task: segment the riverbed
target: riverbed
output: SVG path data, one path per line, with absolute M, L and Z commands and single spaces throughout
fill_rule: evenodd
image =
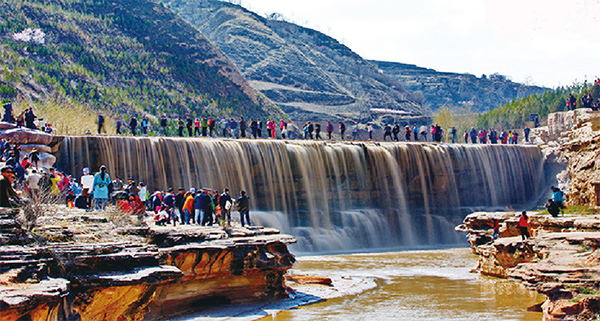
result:
M 476 265 L 476 257 L 470 249 L 459 249 L 417 251 L 298 257 L 298 263 L 290 273 L 332 277 L 334 281 L 348 277 L 371 279 L 376 283 L 376 287 L 357 294 L 344 296 L 280 312 L 273 316 L 266 317 L 260 320 L 290 321 L 313 320 L 488 320 L 542 320 L 542 314 L 538 312 L 529 312 L 527 308 L 544 301 L 544 296 L 528 290 L 518 282 L 508 280 L 485 277 L 468 271 Z

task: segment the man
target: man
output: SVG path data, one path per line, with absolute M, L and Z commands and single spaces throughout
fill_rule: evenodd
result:
M 344 135 L 346 128 L 345 124 L 343 122 L 339 122 L 339 131 L 341 136 L 341 140 L 344 140 Z
M 136 118 L 134 116 L 130 116 L 129 126 L 130 128 L 131 134 L 134 136 L 136 136 L 137 132 L 136 133 L 136 128 L 138 123 Z
M 149 125 L 149 119 L 145 116 L 143 116 L 141 122 L 142 134 L 147 137 Z
M 239 123 L 240 131 L 240 136 L 241 138 L 245 138 L 246 137 L 246 133 L 247 125 L 243 117 L 242 116 Z
M 194 198 L 193 202 L 194 216 L 194 222 L 199 225 L 203 225 L 204 212 L 205 206 L 205 197 L 202 195 L 206 192 L 202 189 L 200 189 L 200 192 L 195 195 Z
M 160 120 L 161 132 L 162 135 L 167 136 L 167 127 L 168 123 L 166 118 L 165 116 L 161 116 Z
M 105 121 L 104 116 L 99 113 L 97 115 L 98 134 L 100 135 L 103 130 L 104 125 Z
M 193 135 L 193 121 L 190 116 L 187 116 L 186 121 L 186 126 L 188 133 L 188 137 L 192 137 Z
M 529 142 L 529 138 L 530 132 L 531 130 L 526 126 L 524 130 L 525 141 L 528 142 Z
M 184 188 L 180 187 L 177 194 L 175 195 L 174 206 L 176 214 L 177 215 L 179 215 L 180 220 L 181 224 L 187 224 L 186 222 L 183 208 L 185 200 L 185 192 Z
M 230 225 L 231 219 L 231 209 L 232 201 L 231 197 L 229 193 L 229 189 L 225 188 L 222 194 L 220 195 L 219 200 L 219 207 L 220 205 L 223 220 L 227 220 L 227 225 Z
M 27 175 L 26 181 L 27 185 L 29 188 L 30 194 L 36 194 L 36 196 L 39 192 L 39 189 L 38 184 L 40 180 L 41 176 L 37 174 L 37 170 L 32 170 L 31 174 Z
M 0 207 L 18 207 L 22 205 L 23 200 L 19 196 L 12 186 L 15 178 L 15 173 L 12 167 L 8 166 L 4 166 L 0 171 L 1 174 L 0 179 Z
M 182 119 L 180 117 L 178 120 L 178 135 L 179 137 L 183 137 L 184 123 Z
M 29 108 L 25 114 L 25 119 L 26 127 L 30 129 L 37 129 L 34 122 L 35 122 L 36 117 L 37 118 L 33 112 L 32 108 Z
M 247 223 L 248 227 L 251 224 L 249 214 L 249 198 L 244 190 L 243 189 L 240 193 L 240 197 L 236 200 L 237 208 L 240 214 L 240 218 L 242 227 L 244 227 Z

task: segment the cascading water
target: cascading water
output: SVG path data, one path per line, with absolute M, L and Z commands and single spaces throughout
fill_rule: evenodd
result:
M 66 137 L 59 148 L 58 166 L 68 173 L 77 174 L 86 166 L 95 171 L 103 163 L 112 175 L 144 182 L 152 189 L 203 187 L 221 190 L 228 186 L 235 196 L 243 188 L 251 197 L 252 223 L 276 227 L 299 238 L 297 251 L 335 251 L 360 248 L 411 246 L 427 244 L 457 244 L 465 241 L 452 228 L 462 220 L 460 207 L 501 207 L 522 205 L 536 199 L 542 181 L 543 157 L 538 147 L 507 145 L 478 145 L 414 143 L 299 141 L 146 137 Z

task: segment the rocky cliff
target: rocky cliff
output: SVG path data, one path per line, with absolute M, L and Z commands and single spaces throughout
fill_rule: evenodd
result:
M 168 2 L 172 9 L 195 26 L 224 52 L 230 58 L 249 81 L 253 87 L 278 104 L 284 112 L 297 120 L 333 119 L 366 120 L 376 118 L 382 114 L 391 115 L 395 118 L 407 118 L 423 116 L 427 111 L 423 110 L 401 86 L 390 78 L 382 74 L 371 64 L 339 42 L 319 32 L 277 19 L 266 19 L 239 6 L 227 2 L 214 0 L 173 0 Z
M 124 218 L 115 213 L 96 215 L 76 210 L 53 209 L 39 218 L 38 224 L 31 232 L 21 229 L 22 216 L 17 210 L 0 211 L 0 320 L 160 320 L 187 314 L 218 304 L 240 303 L 270 300 L 287 297 L 283 276 L 295 261 L 285 245 L 296 241 L 291 237 L 279 234 L 276 230 L 259 227 L 223 229 L 219 227 L 182 226 L 168 227 L 122 224 Z
M 377 68 L 400 84 L 408 91 L 412 93 L 419 92 L 422 96 L 423 104 L 434 111 L 442 107 L 453 109 L 464 109 L 469 105 L 472 112 L 487 112 L 514 99 L 522 98 L 529 95 L 543 93 L 547 88 L 536 86 L 529 86 L 511 81 L 504 76 L 497 74 L 477 76 L 466 73 L 439 72 L 435 70 L 402 63 L 375 61 L 371 61 Z
M 486 275 L 520 280 L 529 288 L 546 295 L 547 300 L 538 307 L 544 314 L 544 321 L 565 320 L 593 320 L 600 316 L 600 215 L 570 215 L 554 218 L 546 214 L 530 215 L 529 221 L 531 237 L 523 242 L 517 229 L 518 213 L 509 213 L 476 213 L 469 215 L 457 229 L 468 233 L 468 238 L 473 252 L 479 256 L 478 266 L 473 270 Z M 491 236 L 491 223 L 494 219 L 500 221 L 500 238 L 493 240 Z

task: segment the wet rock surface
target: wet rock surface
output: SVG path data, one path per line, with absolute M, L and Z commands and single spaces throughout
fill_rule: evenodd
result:
M 188 314 L 210 305 L 270 300 L 287 297 L 283 276 L 296 260 L 288 251 L 287 245 L 296 241 L 293 237 L 279 234 L 276 230 L 260 227 L 243 228 L 236 226 L 230 228 L 190 226 L 153 226 L 150 220 L 139 226 L 117 226 L 114 214 L 106 213 L 91 214 L 78 209 L 60 209 L 39 219 L 40 224 L 30 232 L 23 230 L 19 224 L 22 219 L 18 211 L 0 211 L 0 238 L 4 245 L 0 249 L 0 320 L 40 319 L 49 320 L 157 320 Z M 62 239 L 55 235 L 69 235 Z M 125 231 L 136 231 L 132 235 Z
M 467 231 L 472 250 L 480 256 L 477 266 L 474 270 L 483 274 L 492 276 L 519 279 L 529 288 L 547 295 L 547 300 L 541 306 L 545 320 L 593 320 L 600 315 L 600 235 L 600 215 L 571 215 L 555 218 L 545 215 L 530 215 L 529 219 L 531 238 L 523 241 L 516 229 L 517 218 L 515 213 L 475 213 L 468 216 L 458 230 Z M 490 218 L 500 219 L 500 238 L 496 240 L 491 239 Z

